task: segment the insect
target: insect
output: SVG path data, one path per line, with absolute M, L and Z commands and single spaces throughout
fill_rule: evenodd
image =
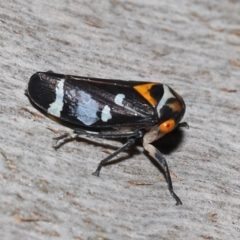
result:
M 32 102 L 45 112 L 77 126 L 74 132 L 76 137 L 81 135 L 112 139 L 122 138 L 126 139 L 126 143 L 117 150 L 101 161 L 93 174 L 99 176 L 100 171 L 103 166 L 119 153 L 123 151 L 135 143 L 137 139 L 141 138 L 143 147 L 153 159 L 154 158 L 163 170 L 170 193 L 176 201 L 176 205 L 182 204 L 180 199 L 173 190 L 172 182 L 167 163 L 160 151 L 150 144 L 177 127 L 188 127 L 187 122 L 180 122 L 185 112 L 185 104 L 182 98 L 172 89 L 167 85 L 154 82 L 111 80 L 76 76 L 59 74 L 51 72 L 36 72 L 30 79 L 28 86 L 27 94 Z M 55 139 L 58 140 L 66 138 L 69 134 L 65 134 Z

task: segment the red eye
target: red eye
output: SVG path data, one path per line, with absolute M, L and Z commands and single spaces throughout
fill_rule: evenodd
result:
M 176 125 L 174 120 L 172 119 L 169 120 L 161 124 L 159 127 L 160 132 L 165 133 L 167 133 L 171 131 L 175 128 Z

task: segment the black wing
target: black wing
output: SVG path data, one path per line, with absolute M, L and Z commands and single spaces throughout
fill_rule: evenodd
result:
M 145 100 L 133 87 L 142 84 L 146 84 L 146 82 L 140 82 L 102 79 L 74 76 L 58 74 L 50 72 L 37 72 L 30 79 L 28 87 L 28 93 L 31 100 L 39 107 L 50 114 L 60 118 L 65 121 L 82 126 L 98 128 L 127 127 L 129 126 L 138 128 L 154 124 L 158 121 L 156 112 L 154 107 Z

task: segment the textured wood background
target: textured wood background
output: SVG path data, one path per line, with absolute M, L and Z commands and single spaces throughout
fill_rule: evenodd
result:
M 145 1 L 141 0 L 123 1 L 112 0 L 106 1 L 77 1 L 69 0 L 37 1 L 3 0 L 0 4 L 0 71 L 0 182 L 1 186 L 0 203 L 0 239 L 179 239 L 240 239 L 240 175 L 239 171 L 240 139 L 240 5 L 239 0 L 213 0 Z M 190 124 L 190 130 L 184 130 L 184 136 L 174 151 L 164 152 L 172 173 L 174 189 L 183 202 L 183 206 L 176 206 L 168 191 L 164 177 L 145 155 L 141 154 L 142 148 L 138 145 L 137 150 L 120 154 L 119 158 L 125 160 L 108 166 L 102 170 L 100 179 L 91 175 L 100 160 L 120 146 L 122 142 L 90 139 L 69 142 L 56 151 L 52 148 L 52 138 L 68 129 L 40 113 L 30 104 L 28 99 L 24 94 L 29 78 L 34 72 L 48 70 L 68 74 L 129 80 L 156 81 L 168 84 L 184 97 L 187 107 L 187 111 L 184 120 Z M 170 142 L 165 142 L 164 149 L 175 142 L 174 136 Z

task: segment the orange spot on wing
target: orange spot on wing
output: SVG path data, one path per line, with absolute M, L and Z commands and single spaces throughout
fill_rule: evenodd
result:
M 138 85 L 133 88 L 143 96 L 141 97 L 143 97 L 154 107 L 155 107 L 157 103 L 155 99 L 156 98 L 154 98 L 151 96 L 149 91 L 152 87 L 153 86 L 157 84 L 155 83 L 147 83 L 149 84 Z

